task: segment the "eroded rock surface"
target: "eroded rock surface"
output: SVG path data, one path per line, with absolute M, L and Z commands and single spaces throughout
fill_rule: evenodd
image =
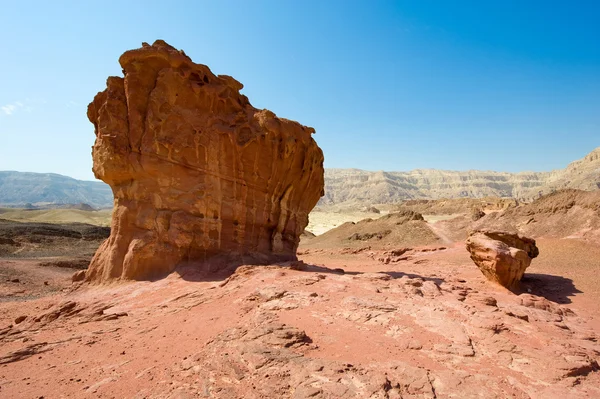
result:
M 106 90 L 98 94 L 88 108 L 88 117 L 95 127 L 96 141 L 93 147 L 94 175 L 111 186 L 115 199 L 110 238 L 102 244 L 91 263 L 87 280 L 103 280 L 111 278 L 146 279 L 169 273 L 180 263 L 202 263 L 204 268 L 216 258 L 238 259 L 246 264 L 295 259 L 300 235 L 308 223 L 308 214 L 323 194 L 323 154 L 311 136 L 314 130 L 289 120 L 277 118 L 271 111 L 255 109 L 240 91 L 243 85 L 231 77 L 213 74 L 207 66 L 193 63 L 189 57 L 162 41 L 156 41 L 153 45 L 143 44 L 142 48 L 125 52 L 119 59 L 125 77 L 108 77 Z
M 466 248 L 471 253 L 471 258 L 487 278 L 509 288 L 514 286 L 517 282 L 521 280 L 526 269 L 531 263 L 532 259 L 538 256 L 539 252 L 534 239 L 517 234 L 500 231 L 495 231 L 484 230 L 480 231 L 473 231 L 466 240 Z
M 567 307 L 534 294 L 515 295 L 486 282 L 474 268 L 465 267 L 470 261 L 462 247 L 444 251 L 424 252 L 420 257 L 385 266 L 362 253 L 334 257 L 310 256 L 326 263 L 327 267 L 299 261 L 261 267 L 241 266 L 225 280 L 188 282 L 175 273 L 152 284 L 134 282 L 76 290 L 30 301 L 0 302 L 0 364 L 2 368 L 2 397 L 19 397 L 215 398 L 357 398 L 600 398 L 600 339 L 595 321 L 584 309 Z M 333 267 L 345 264 L 346 274 L 339 273 Z

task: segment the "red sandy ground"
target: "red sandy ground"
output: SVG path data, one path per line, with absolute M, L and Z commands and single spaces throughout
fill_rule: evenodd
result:
M 104 286 L 69 286 L 69 270 L 36 266 L 36 261 L 0 261 L 0 398 L 53 398 L 82 397 L 115 398 L 458 398 L 600 398 L 600 332 L 599 286 L 600 249 L 575 240 L 538 240 L 541 255 L 532 262 L 518 294 L 485 281 L 461 243 L 435 252 L 410 251 L 386 264 L 380 252 L 301 249 L 302 262 L 262 267 L 242 267 L 230 277 L 175 273 L 161 281 L 120 283 Z M 16 325 L 18 316 L 27 317 Z

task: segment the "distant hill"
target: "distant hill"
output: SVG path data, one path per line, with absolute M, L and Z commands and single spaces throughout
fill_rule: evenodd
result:
M 96 208 L 110 208 L 113 204 L 113 195 L 109 186 L 99 181 L 82 181 L 58 174 L 48 173 L 38 173 L 7 171 L 0 171 L 0 206 L 23 207 L 70 204 L 86 204 Z
M 325 195 L 318 205 L 343 204 L 362 206 L 377 204 L 396 203 L 409 199 L 469 198 L 494 197 L 509 197 L 526 200 L 531 200 L 560 189 L 571 188 L 586 190 L 594 190 L 600 188 L 600 149 L 599 147 L 582 159 L 571 163 L 564 169 L 547 172 L 523 172 L 515 173 L 471 170 L 467 171 L 450 171 L 431 169 L 422 169 L 405 172 L 387 172 L 383 171 L 373 172 L 355 169 L 325 169 Z
M 325 196 L 320 200 L 319 205 L 347 205 L 351 207 L 362 207 L 374 204 L 391 204 L 413 199 L 468 198 L 501 197 L 515 198 L 529 201 L 549 193 L 566 188 L 593 190 L 600 188 L 600 148 L 597 148 L 581 160 L 574 161 L 564 169 L 547 172 L 523 172 L 515 173 L 473 170 L 467 171 L 451 171 L 431 169 L 421 169 L 405 172 L 373 172 L 356 169 L 325 169 Z M 0 173 L 0 205 L 25 207 L 34 206 L 57 207 L 64 204 L 80 204 L 79 209 L 87 204 L 95 208 L 112 208 L 113 196 L 109 186 L 99 181 L 82 181 L 53 173 L 29 173 L 8 171 Z

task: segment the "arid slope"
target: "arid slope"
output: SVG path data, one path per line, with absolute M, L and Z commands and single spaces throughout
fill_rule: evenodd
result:
M 0 208 L 0 218 L 8 220 L 23 222 L 56 223 L 84 223 L 102 226 L 109 226 L 112 212 L 112 209 L 107 209 L 95 211 L 93 210 L 71 209 L 40 209 L 4 208 Z
M 516 232 L 537 238 L 581 239 L 591 243 L 600 243 L 600 190 L 588 191 L 565 189 L 546 195 L 531 203 L 509 208 L 501 212 L 490 212 L 476 222 L 465 216 L 459 216 L 453 219 L 436 223 L 437 229 L 452 237 L 456 241 L 464 240 L 470 230 L 481 228 L 493 228 Z
M 432 231 L 428 224 L 419 213 L 408 211 L 402 211 L 385 215 L 375 219 L 368 218 L 357 222 L 347 222 L 316 237 L 303 239 L 302 248 L 358 248 L 367 246 L 380 249 L 401 246 L 416 246 L 443 243 L 442 239 Z

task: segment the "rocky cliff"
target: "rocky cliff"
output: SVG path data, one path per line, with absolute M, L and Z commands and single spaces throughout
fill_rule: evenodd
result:
M 546 175 L 546 181 L 544 187 L 541 187 L 540 194 L 547 194 L 562 189 L 568 188 L 584 190 L 593 190 L 600 189 L 600 148 L 597 148 L 582 159 L 572 162 L 564 169 L 551 172 Z
M 93 148 L 94 174 L 112 187 L 115 199 L 110 238 L 99 248 L 88 270 L 87 280 L 105 280 L 111 278 L 146 279 L 171 272 L 178 264 L 191 263 L 201 268 L 218 268 L 227 263 L 213 260 L 225 258 L 229 262 L 234 258 L 247 264 L 295 259 L 300 236 L 308 221 L 308 215 L 323 193 L 323 154 L 311 136 L 314 130 L 289 120 L 277 118 L 271 111 L 255 109 L 246 97 L 238 92 L 244 87 L 232 77 L 213 74 L 207 66 L 193 63 L 189 57 L 162 41 L 157 41 L 152 45 L 144 44 L 142 48 L 125 52 L 119 59 L 125 77 L 108 77 L 106 90 L 97 94 L 88 108 L 88 117 L 95 127 L 96 140 Z

